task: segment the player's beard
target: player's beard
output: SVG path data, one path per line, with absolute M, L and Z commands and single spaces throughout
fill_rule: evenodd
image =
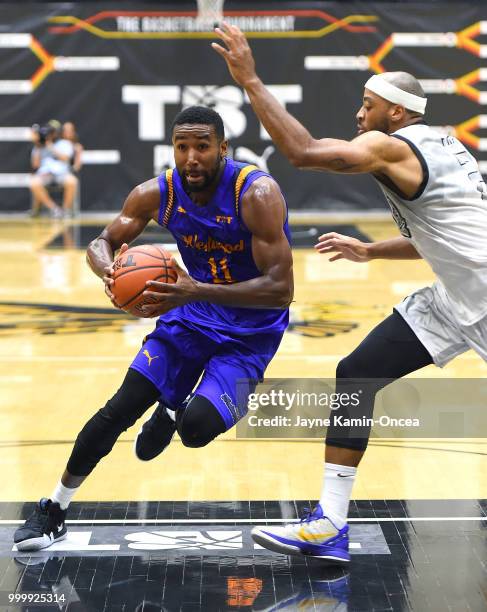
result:
M 379 131 L 387 135 L 390 133 L 389 123 L 386 117 L 382 117 L 384 118 L 379 119 L 377 125 L 371 128 L 370 129 Z
M 179 172 L 184 190 L 188 193 L 197 193 L 202 192 L 208 189 L 213 183 L 216 179 L 219 173 L 221 161 L 219 154 L 215 159 L 215 163 L 212 169 L 208 171 L 202 171 L 201 174 L 204 178 L 203 182 L 198 185 L 188 183 L 186 173 L 185 171 Z

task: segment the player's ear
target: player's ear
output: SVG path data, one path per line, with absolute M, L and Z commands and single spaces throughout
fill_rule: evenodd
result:
M 221 158 L 225 157 L 227 155 L 228 147 L 228 140 L 224 139 L 220 144 L 220 154 Z
M 404 118 L 406 112 L 405 109 L 402 105 L 393 105 L 391 108 L 391 120 L 396 123 L 400 121 Z

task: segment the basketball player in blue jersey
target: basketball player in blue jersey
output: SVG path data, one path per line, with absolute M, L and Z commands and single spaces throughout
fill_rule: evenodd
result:
M 118 249 L 125 250 L 152 219 L 173 234 L 188 273 L 177 266 L 178 280 L 174 285 L 150 282 L 146 291 L 156 302 L 145 308 L 147 316 L 163 315 L 133 361 L 119 390 L 85 425 L 78 436 L 62 477 L 49 499 L 43 498 L 33 514 L 15 533 L 14 539 L 19 550 L 39 550 L 66 536 L 65 518 L 68 505 L 81 484 L 101 459 L 109 453 L 120 434 L 133 424 L 157 401 L 158 406 L 137 437 L 135 451 L 138 458 L 147 461 L 159 455 L 170 442 L 176 429 L 185 447 L 202 447 L 233 426 L 246 413 L 248 396 L 274 356 L 288 323 L 288 308 L 293 296 L 292 260 L 286 205 L 279 187 L 271 177 L 254 166 L 235 162 L 226 156 L 227 149 L 222 118 L 212 109 L 191 106 L 176 117 L 172 132 L 176 167 L 136 187 L 129 195 L 120 214 L 88 248 L 87 257 L 92 270 L 104 281 L 107 294 L 113 299 L 111 291 L 114 254 Z
M 337 393 L 363 392 L 359 413 L 353 414 L 342 404 L 334 416 L 372 419 L 376 393 L 387 383 L 433 363 L 441 367 L 471 347 L 487 362 L 487 189 L 475 159 L 455 137 L 443 135 L 424 122 L 426 99 L 419 80 L 406 72 L 391 72 L 372 76 L 365 84 L 362 104 L 356 115 L 358 134 L 351 142 L 330 138 L 316 139 L 279 104 L 257 76 L 251 51 L 242 32 L 235 26 L 225 24 L 216 30 L 226 47 L 213 43 L 213 48 L 223 56 L 234 79 L 246 90 L 254 111 L 282 153 L 297 167 L 347 174 L 371 173 L 382 190 L 402 236 L 369 244 L 334 232 L 321 236 L 316 248 L 319 253 L 332 254 L 330 261 L 342 259 L 364 262 L 377 258 L 400 260 L 423 258 L 437 275 L 436 283 L 415 292 L 395 307 L 391 315 L 378 325 L 351 354 L 342 359 L 337 366 Z M 318 506 L 299 523 L 285 526 L 253 528 L 253 537 L 261 545 L 282 553 L 314 556 L 331 562 L 349 563 L 347 513 L 357 467 L 367 447 L 370 428 L 364 427 L 357 434 L 344 424 L 341 428 L 333 416 L 327 433 L 323 487 Z

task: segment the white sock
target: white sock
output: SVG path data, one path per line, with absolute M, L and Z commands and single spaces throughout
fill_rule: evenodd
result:
M 319 501 L 325 515 L 329 517 L 336 527 L 340 529 L 346 524 L 350 499 L 357 468 L 335 464 L 325 463 L 325 468 L 322 493 Z
M 175 422 L 176 420 L 176 413 L 175 411 L 170 409 L 166 407 L 166 412 L 169 417 Z
M 62 510 L 65 510 L 68 506 L 79 487 L 73 488 L 69 488 L 64 486 L 61 481 L 59 481 L 51 496 L 51 501 L 59 503 Z

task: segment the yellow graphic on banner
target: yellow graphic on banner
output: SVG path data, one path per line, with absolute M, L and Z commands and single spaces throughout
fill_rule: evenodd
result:
M 357 56 L 334 56 L 328 55 L 307 57 L 305 63 L 306 68 L 310 70 L 369 70 L 376 73 L 381 73 L 387 70 L 383 63 L 384 59 L 396 48 L 430 47 L 463 49 L 479 57 L 487 57 L 487 45 L 478 43 L 474 38 L 487 31 L 487 21 L 480 21 L 457 33 L 451 32 L 403 32 L 390 34 L 372 54 Z M 470 73 L 463 78 L 470 77 Z
M 48 75 L 55 71 L 54 62 L 55 58 L 48 53 L 33 36 L 30 47 L 31 51 L 38 57 L 42 64 L 39 70 L 31 77 L 32 89 L 35 90 Z
M 487 151 L 487 139 L 479 137 L 473 133 L 477 130 L 487 128 L 487 115 L 477 115 L 459 124 L 444 128 L 445 133 L 456 136 L 459 140 L 475 149 L 482 151 Z M 487 166 L 486 162 L 479 161 L 481 172 L 485 174 L 487 170 Z
M 101 38 L 110 39 L 214 39 L 215 35 L 212 30 L 203 29 L 199 26 L 196 11 L 177 12 L 161 11 L 140 12 L 130 11 L 103 11 L 84 20 L 72 15 L 56 16 L 48 19 L 51 24 L 70 24 L 50 28 L 51 33 L 60 34 L 70 34 L 83 30 Z M 378 21 L 378 17 L 373 15 L 349 15 L 340 19 L 320 10 L 283 10 L 279 11 L 261 10 L 253 11 L 225 11 L 225 18 L 229 21 L 239 23 L 239 19 L 264 19 L 281 21 L 284 26 L 266 30 L 253 30 L 247 26 L 242 28 L 248 38 L 321 38 L 342 29 L 352 32 L 367 32 L 376 31 L 373 27 L 354 25 Z M 312 18 L 324 21 L 327 25 L 315 29 L 299 30 L 294 28 L 294 18 Z M 108 30 L 93 24 L 108 19 L 120 20 L 122 30 Z
M 7 33 L 0 35 L 0 48 L 29 49 L 38 59 L 41 65 L 30 78 L 21 80 L 0 80 L 0 94 L 6 95 L 19 94 L 29 94 L 36 90 L 43 81 L 53 72 L 76 71 L 106 71 L 119 70 L 120 62 L 118 57 L 104 56 L 89 57 L 85 56 L 73 57 L 51 55 L 31 33 Z

